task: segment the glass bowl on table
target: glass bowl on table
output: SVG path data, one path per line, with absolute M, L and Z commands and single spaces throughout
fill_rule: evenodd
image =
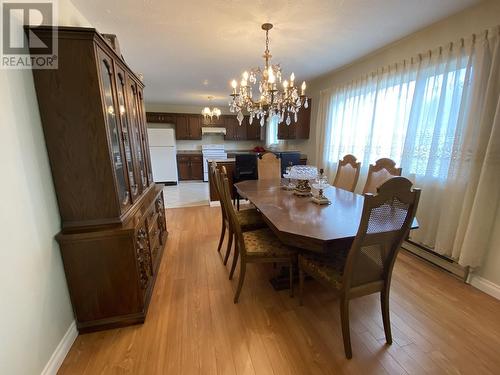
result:
M 290 165 L 286 167 L 285 172 L 283 175 L 284 180 L 282 185 L 282 189 L 292 191 L 290 190 L 294 190 L 295 186 L 295 184 L 292 179 L 291 176 L 291 172 L 293 165 L 291 162 Z
M 290 172 L 286 175 L 291 179 L 297 181 L 293 191 L 295 195 L 306 197 L 311 196 L 311 187 L 309 181 L 316 179 L 318 175 L 317 167 L 313 166 L 296 165 L 291 167 Z

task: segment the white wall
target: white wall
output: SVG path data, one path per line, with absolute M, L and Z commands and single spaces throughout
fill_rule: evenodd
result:
M 0 294 L 2 298 L 0 325 L 0 373 L 20 375 L 27 374 L 40 374 L 70 325 L 74 320 L 58 246 L 53 238 L 60 228 L 60 220 L 39 115 L 31 71 L 0 70 L 0 159 L 2 175 L 0 186 L 1 207 L 0 214 L 1 247 L 0 252 Z M 85 26 L 89 23 L 79 13 L 68 0 L 59 0 L 59 24 Z
M 325 125 L 317 123 L 319 92 L 323 89 L 343 84 L 355 79 L 364 74 L 375 71 L 379 68 L 402 60 L 458 39 L 462 37 L 467 37 L 474 33 L 479 33 L 484 30 L 500 24 L 500 0 L 488 0 L 449 17 L 410 35 L 371 54 L 316 79 L 309 84 L 309 93 L 313 100 L 311 124 L 311 135 L 310 140 L 305 149 L 310 161 L 315 164 L 317 143 L 322 140 L 317 140 L 317 127 Z M 496 227 L 490 242 L 490 247 L 482 268 L 478 271 L 478 275 L 500 286 L 500 208 L 496 220 Z
M 486 255 L 481 268 L 477 274 L 481 277 L 495 284 L 499 287 L 498 292 L 500 292 L 500 207 L 497 208 L 496 222 L 493 231 L 493 233 L 490 239 L 489 250 Z

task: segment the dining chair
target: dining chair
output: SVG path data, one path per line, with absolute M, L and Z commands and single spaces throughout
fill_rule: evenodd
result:
M 356 157 L 350 154 L 346 154 L 341 161 L 339 160 L 337 171 L 333 184 L 335 187 L 352 192 L 354 192 L 356 186 L 358 181 L 361 167 L 361 163 L 357 161 Z
M 234 298 L 234 303 L 238 302 L 245 277 L 247 264 L 250 263 L 287 263 L 289 267 L 290 285 L 290 296 L 293 297 L 293 265 L 296 260 L 296 250 L 282 243 L 274 234 L 271 229 L 265 228 L 249 231 L 244 231 L 237 217 L 237 212 L 231 204 L 229 183 L 225 173 L 216 171 L 220 176 L 222 196 L 225 203 L 226 213 L 229 218 L 230 225 L 235 236 L 235 252 L 230 273 L 231 280 L 239 257 L 240 265 L 239 279 Z
M 235 183 L 247 180 L 254 180 L 258 179 L 257 166 L 257 157 L 255 153 L 248 153 L 244 154 L 235 154 L 235 168 L 234 172 L 233 181 Z M 237 191 L 233 187 L 234 199 L 238 212 L 240 208 L 240 196 Z
M 216 162 L 212 162 L 210 168 L 211 176 L 214 182 L 215 190 L 219 198 L 221 209 L 221 214 L 222 220 L 220 238 L 217 250 L 218 253 L 220 253 L 225 236 L 226 230 L 228 233 L 228 242 L 225 254 L 223 258 L 223 264 L 226 265 L 231 251 L 234 234 L 231 230 L 231 227 L 229 223 L 229 219 L 226 213 L 228 211 L 224 208 L 225 203 L 222 198 L 222 194 L 220 186 L 220 176 Z M 243 231 L 247 231 L 267 227 L 266 223 L 264 222 L 260 213 L 255 209 L 247 209 L 242 211 L 238 211 L 236 214 L 237 219 L 239 222 Z M 225 174 L 226 172 L 225 168 L 223 165 L 222 168 Z
M 386 340 L 387 344 L 392 344 L 392 340 L 389 311 L 389 296 L 392 272 L 395 261 L 402 242 L 406 238 L 416 213 L 420 195 L 420 189 L 412 189 L 412 184 L 408 179 L 401 177 L 396 177 L 387 181 L 378 188 L 378 194 L 374 195 L 369 193 L 365 194 L 363 210 L 358 230 L 353 243 L 347 252 L 339 252 L 341 256 L 333 256 L 327 257 L 319 255 L 301 254 L 298 259 L 299 269 L 299 293 L 301 305 L 305 273 L 333 289 L 340 298 L 340 310 L 343 340 L 346 357 L 350 359 L 352 355 L 349 324 L 349 300 L 374 293 L 380 292 L 382 316 Z
M 402 168 L 396 168 L 396 164 L 392 159 L 386 158 L 382 158 L 377 160 L 375 164 L 369 166 L 368 176 L 363 190 L 363 194 L 368 193 L 375 193 L 377 190 L 377 188 L 390 178 L 397 176 L 401 176 Z
M 283 176 L 286 172 L 287 167 L 296 165 L 300 165 L 300 153 L 298 152 L 281 152 L 280 154 L 281 164 L 280 162 L 281 172 L 280 170 L 281 175 L 279 176 Z
M 279 156 L 271 152 L 266 152 L 258 156 L 257 164 L 258 170 L 258 179 L 261 180 L 265 179 L 267 180 L 272 179 L 281 180 L 281 162 Z

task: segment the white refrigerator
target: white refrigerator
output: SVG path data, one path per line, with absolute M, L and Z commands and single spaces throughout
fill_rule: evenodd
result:
M 148 135 L 151 159 L 153 178 L 155 182 L 164 183 L 178 183 L 178 178 L 176 156 L 176 146 L 174 129 L 154 129 L 148 128 Z

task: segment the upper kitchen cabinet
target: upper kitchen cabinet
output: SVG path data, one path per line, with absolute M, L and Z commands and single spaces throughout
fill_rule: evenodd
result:
M 293 119 L 290 125 L 286 125 L 285 121 L 284 121 L 278 125 L 278 139 L 282 140 L 299 139 L 309 139 L 310 126 L 311 106 L 311 101 L 309 98 L 309 105 L 307 109 L 302 107 L 298 113 L 298 118 L 296 123 Z
M 201 115 L 187 115 L 188 119 L 189 139 L 194 140 L 201 140 L 202 136 L 201 125 Z
M 155 112 L 147 112 L 146 114 L 146 118 L 148 123 L 163 123 L 176 124 L 176 114 L 171 113 Z
M 246 127 L 246 139 L 248 140 L 265 141 L 265 138 L 266 126 L 261 126 L 259 121 L 256 119 L 253 120 L 252 124 L 249 123 L 249 116 L 245 116 L 243 123 Z
M 197 115 L 177 114 L 176 119 L 176 140 L 201 140 L 202 133 L 201 132 L 201 116 Z
M 146 114 L 147 121 L 151 123 L 167 123 L 175 125 L 175 136 L 177 140 L 201 140 L 202 132 L 201 133 L 202 121 L 202 116 L 194 114 L 174 113 L 148 112 Z
M 188 121 L 188 116 L 183 114 L 176 114 L 174 118 L 175 132 L 175 136 L 177 140 L 189 140 L 190 138 L 189 128 Z
M 226 134 L 224 138 L 225 140 L 229 140 L 238 141 L 247 139 L 247 131 L 248 117 L 243 121 L 241 125 L 239 123 L 235 115 L 228 115 L 224 117 L 224 126 L 226 129 Z

